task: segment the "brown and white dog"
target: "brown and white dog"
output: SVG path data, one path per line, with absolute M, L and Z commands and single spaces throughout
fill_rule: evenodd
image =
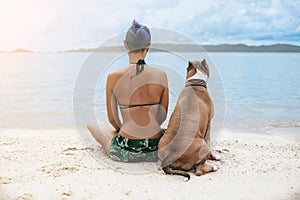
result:
M 179 96 L 174 110 L 172 114 L 166 131 L 160 141 L 158 147 L 158 155 L 163 169 L 166 174 L 173 174 L 186 176 L 189 180 L 190 176 L 187 171 L 194 169 L 196 169 L 196 175 L 199 176 L 209 172 L 216 171 L 217 167 L 205 162 L 210 158 L 216 160 L 220 160 L 220 156 L 212 153 L 210 147 L 210 129 L 211 123 L 214 113 L 213 103 L 207 90 L 206 83 L 210 73 L 209 68 L 204 58 L 203 62 L 195 61 L 188 63 L 186 79 L 187 79 L 185 88 L 181 92 Z

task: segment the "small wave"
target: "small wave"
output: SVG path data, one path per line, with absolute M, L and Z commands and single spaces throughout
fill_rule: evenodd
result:
M 265 133 L 272 130 L 276 129 L 280 129 L 285 128 L 283 129 L 292 128 L 290 129 L 296 128 L 300 128 L 300 120 L 272 120 L 260 118 L 250 118 L 244 117 L 240 118 L 234 117 L 228 117 L 226 122 L 225 124 L 225 128 L 243 132 L 249 132 Z
M 299 128 L 300 126 L 300 121 L 298 120 L 293 120 L 291 121 L 279 121 L 273 122 L 267 125 L 265 128 L 264 132 L 279 128 Z

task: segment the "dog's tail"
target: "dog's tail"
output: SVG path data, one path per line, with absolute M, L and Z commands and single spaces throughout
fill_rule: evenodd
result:
M 189 181 L 190 179 L 190 174 L 189 176 L 188 172 L 181 170 L 179 170 L 171 169 L 169 165 L 166 165 L 168 158 L 168 156 L 166 156 L 162 161 L 161 165 L 163 170 L 166 174 L 176 175 L 180 175 L 185 177 L 188 179 L 185 181 Z

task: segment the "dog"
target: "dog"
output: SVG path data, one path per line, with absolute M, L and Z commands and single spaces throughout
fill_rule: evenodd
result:
M 218 168 L 214 165 L 206 163 L 209 158 L 213 160 L 219 160 L 221 159 L 219 155 L 213 153 L 210 148 L 210 135 L 211 123 L 214 113 L 213 103 L 207 90 L 207 82 L 210 72 L 210 71 L 205 59 L 201 61 L 189 61 L 188 63 L 186 79 L 186 84 L 179 96 L 174 110 L 172 114 L 166 131 L 160 140 L 158 147 L 158 155 L 163 171 L 167 174 L 172 174 L 185 176 L 189 181 L 190 177 L 188 171 L 195 170 L 195 174 L 199 176 L 209 172 L 217 171 Z

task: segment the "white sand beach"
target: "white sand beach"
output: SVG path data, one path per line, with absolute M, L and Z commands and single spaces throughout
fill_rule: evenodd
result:
M 190 181 L 185 182 L 183 177 L 166 175 L 161 171 L 156 163 L 125 164 L 108 161 L 99 146 L 93 146 L 89 148 L 84 147 L 75 130 L 27 130 L 1 129 L 0 136 L 1 143 L 0 182 L 0 199 L 197 199 L 300 199 L 300 135 L 271 135 L 252 133 L 242 133 L 230 131 L 223 131 L 220 141 L 216 147 L 216 151 L 222 156 L 222 161 L 213 161 L 220 169 L 216 172 L 199 177 L 192 175 Z M 109 162 L 114 164 L 113 168 Z M 103 157 L 103 162 L 99 161 Z

